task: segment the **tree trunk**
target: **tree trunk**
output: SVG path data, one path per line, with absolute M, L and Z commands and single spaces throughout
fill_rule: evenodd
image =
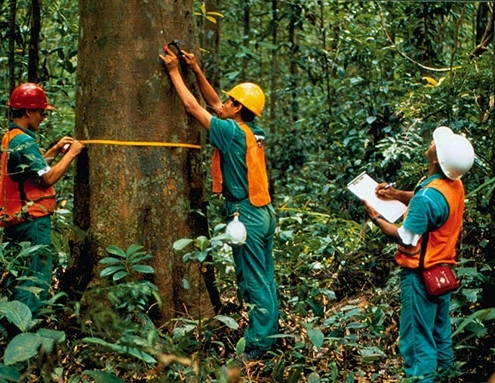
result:
M 181 238 L 193 238 L 206 232 L 206 221 L 196 211 L 203 208 L 203 183 L 201 169 L 201 152 L 198 148 L 108 145 L 89 143 L 87 151 L 77 160 L 74 219 L 81 233 L 75 240 L 71 265 L 64 284 L 72 283 L 72 292 L 83 292 L 90 280 L 98 281 L 97 261 L 106 255 L 105 248 L 113 244 L 125 250 L 131 244 L 143 245 L 145 250 L 153 255 L 154 279 L 162 300 L 161 317 L 166 320 L 186 313 L 194 317 L 202 317 L 212 314 L 212 307 L 199 266 L 183 264 L 182 255 L 174 253 L 173 242 Z M 195 23 L 192 11 L 192 0 L 141 2 L 122 0 L 104 1 L 80 0 L 80 26 L 77 81 L 76 112 L 76 137 L 81 140 L 106 140 L 200 144 L 200 128 L 186 113 L 158 57 L 164 43 L 178 38 L 186 47 L 197 51 Z M 189 280 L 190 289 L 183 288 L 183 279 Z
M 278 42 L 278 35 L 279 17 L 278 4 L 277 0 L 271 0 L 272 10 L 271 8 L 272 15 L 272 19 L 270 25 L 271 36 L 272 36 L 271 42 L 273 46 L 277 46 Z M 278 49 L 273 49 L 271 53 L 270 85 L 270 89 L 277 89 L 277 83 L 280 76 L 280 69 L 278 59 Z M 275 120 L 277 122 L 277 117 L 276 113 L 279 112 L 277 105 L 279 101 L 276 92 L 272 92 L 270 95 L 270 116 L 268 128 L 269 133 L 274 131 Z
M 38 70 L 39 66 L 39 39 L 41 28 L 41 15 L 40 4 L 39 0 L 31 0 L 31 25 L 30 38 L 29 49 L 28 72 L 28 81 L 37 83 L 39 80 Z
M 9 95 L 16 86 L 15 65 L 15 36 L 17 5 L 17 0 L 9 0 L 9 12 L 8 35 L 7 33 L 9 44 L 8 57 L 9 79 Z
M 242 44 L 246 52 L 249 51 L 250 37 L 251 32 L 250 31 L 250 18 L 251 14 L 250 1 L 248 0 L 243 0 L 243 33 Z M 243 56 L 241 64 L 241 71 L 239 77 L 241 81 L 246 81 L 247 72 L 246 74 L 246 68 L 248 68 L 249 63 L 247 57 Z
M 290 6 L 288 33 L 288 40 L 290 48 L 289 63 L 290 81 L 291 97 L 290 106 L 291 120 L 295 122 L 299 119 L 298 88 L 298 49 L 299 51 L 298 42 L 296 39 L 296 24 L 298 23 L 301 12 L 301 8 L 298 3 Z

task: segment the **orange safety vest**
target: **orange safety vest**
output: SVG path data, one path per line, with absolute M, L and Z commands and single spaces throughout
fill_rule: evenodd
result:
M 8 173 L 7 164 L 9 153 L 9 143 L 17 134 L 25 134 L 21 129 L 15 128 L 8 131 L 4 136 L 2 140 L 1 168 L 0 179 L 0 227 L 6 227 L 24 221 L 28 218 L 36 218 L 48 215 L 54 212 L 56 203 L 54 186 L 44 187 L 28 179 L 24 182 L 18 183 L 12 180 Z
M 246 158 L 248 186 L 248 193 L 249 199 L 252 205 L 258 207 L 264 206 L 271 202 L 269 192 L 268 179 L 264 151 L 263 147 L 258 145 L 254 134 L 247 124 L 238 122 L 239 127 L 244 131 L 246 139 Z M 212 192 L 217 193 L 222 192 L 223 177 L 221 172 L 220 153 L 218 149 L 215 149 L 212 160 Z
M 461 229 L 464 210 L 464 198 L 465 196 L 463 184 L 460 180 L 452 180 L 443 178 L 439 178 L 430 182 L 426 187 L 438 190 L 446 199 L 449 209 L 449 214 L 445 223 L 439 228 L 430 232 L 425 253 L 424 268 L 430 267 L 436 264 L 455 264 L 456 249 L 456 245 Z M 395 259 L 400 266 L 407 268 L 414 269 L 419 267 L 419 259 L 421 250 L 422 238 L 415 247 L 405 247 L 399 244 Z

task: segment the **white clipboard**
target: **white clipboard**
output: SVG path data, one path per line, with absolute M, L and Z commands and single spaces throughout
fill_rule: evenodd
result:
M 385 201 L 378 198 L 375 194 L 375 188 L 377 187 L 378 183 L 365 172 L 363 172 L 347 184 L 347 189 L 350 191 L 362 200 L 366 200 L 371 206 L 389 222 L 393 223 L 403 216 L 407 208 L 407 206 L 401 202 L 396 200 Z

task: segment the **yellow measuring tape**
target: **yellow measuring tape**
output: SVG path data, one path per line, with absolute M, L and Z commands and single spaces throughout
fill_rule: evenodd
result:
M 189 144 L 179 143 L 155 142 L 131 141 L 104 140 L 95 139 L 93 140 L 78 140 L 84 144 L 97 144 L 112 145 L 135 146 L 144 146 L 167 147 L 182 147 L 196 149 L 201 149 L 200 145 Z

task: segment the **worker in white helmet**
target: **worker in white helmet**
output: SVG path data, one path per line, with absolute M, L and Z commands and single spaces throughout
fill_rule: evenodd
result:
M 433 134 L 433 140 L 425 153 L 428 164 L 428 175 L 417 187 L 415 191 L 401 191 L 389 186 L 385 183 L 378 185 L 375 191 L 378 197 L 385 200 L 398 200 L 408 205 L 408 209 L 402 225 L 398 227 L 384 219 L 368 202 L 364 201 L 364 208 L 368 215 L 381 231 L 399 244 L 395 260 L 401 268 L 401 291 L 400 352 L 404 360 L 404 369 L 406 377 L 411 378 L 411 382 L 433 383 L 440 372 L 446 372 L 453 366 L 453 352 L 449 314 L 450 292 L 433 296 L 426 288 L 422 271 L 440 265 L 448 265 L 453 266 L 456 262 L 456 245 L 462 224 L 465 194 L 461 177 L 472 167 L 475 155 L 472 145 L 463 135 L 455 134 L 447 127 L 438 127 Z

